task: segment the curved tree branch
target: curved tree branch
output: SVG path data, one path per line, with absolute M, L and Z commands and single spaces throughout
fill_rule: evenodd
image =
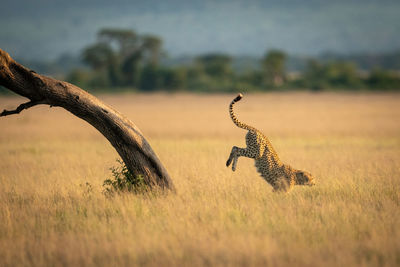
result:
M 123 115 L 87 92 L 78 87 L 66 82 L 58 80 L 38 74 L 28 69 L 14 61 L 6 52 L 0 49 L 0 84 L 14 92 L 31 100 L 21 105 L 14 110 L 10 111 L 4 110 L 0 116 L 5 116 L 13 114 L 17 114 L 24 110 L 39 104 L 44 104 L 61 107 L 89 123 L 105 136 L 121 157 L 133 175 L 142 175 L 146 184 L 150 187 L 158 186 L 164 189 L 175 189 L 169 175 L 149 144 L 135 124 Z

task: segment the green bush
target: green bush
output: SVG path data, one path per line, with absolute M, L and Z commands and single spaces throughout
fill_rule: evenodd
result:
M 112 173 L 112 177 L 108 179 L 104 180 L 103 186 L 104 188 L 104 193 L 109 196 L 115 193 L 122 193 L 126 192 L 139 193 L 143 193 L 147 191 L 147 187 L 144 182 L 144 178 L 140 175 L 135 177 L 128 169 L 122 160 L 118 159 L 119 166 L 115 167 L 111 167 L 110 169 Z

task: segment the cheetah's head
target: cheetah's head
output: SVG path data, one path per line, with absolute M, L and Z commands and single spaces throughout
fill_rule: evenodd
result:
M 296 184 L 301 185 L 306 185 L 311 186 L 315 185 L 314 177 L 313 177 L 311 173 L 304 171 L 299 170 L 297 171 L 296 172 Z

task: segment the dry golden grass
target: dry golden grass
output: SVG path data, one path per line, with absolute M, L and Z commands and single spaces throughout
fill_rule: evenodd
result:
M 311 172 L 317 177 L 317 186 L 310 188 L 296 186 L 290 194 L 273 194 L 270 186 L 259 177 L 250 159 L 240 158 L 235 174 L 224 166 L 232 145 L 244 146 L 245 131 L 235 127 L 228 116 L 228 104 L 235 95 L 139 95 L 99 96 L 105 101 L 132 119 L 143 132 L 169 171 L 177 188 L 177 193 L 155 197 L 126 194 L 109 199 L 102 194 L 102 182 L 110 176 L 109 167 L 116 165 L 117 154 L 102 136 L 88 125 L 60 108 L 36 107 L 21 114 L 0 118 L 0 266 L 130 266 L 134 265 L 157 266 L 173 265 L 178 266 L 221 265 L 232 266 L 400 266 L 400 94 L 332 94 L 287 93 L 246 95 L 235 108 L 240 119 L 259 128 L 268 136 L 283 161 Z M 12 108 L 19 104 L 22 98 L 4 98 L 0 99 L 0 108 Z

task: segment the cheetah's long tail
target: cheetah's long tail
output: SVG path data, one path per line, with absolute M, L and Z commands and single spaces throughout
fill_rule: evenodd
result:
M 233 105 L 237 102 L 241 100 L 243 96 L 240 92 L 237 97 L 233 99 L 231 103 L 230 102 L 229 110 L 230 116 L 235 125 L 239 127 L 240 128 L 248 130 L 254 130 L 254 127 L 248 125 L 244 123 L 240 122 L 236 116 L 236 115 L 233 110 Z

